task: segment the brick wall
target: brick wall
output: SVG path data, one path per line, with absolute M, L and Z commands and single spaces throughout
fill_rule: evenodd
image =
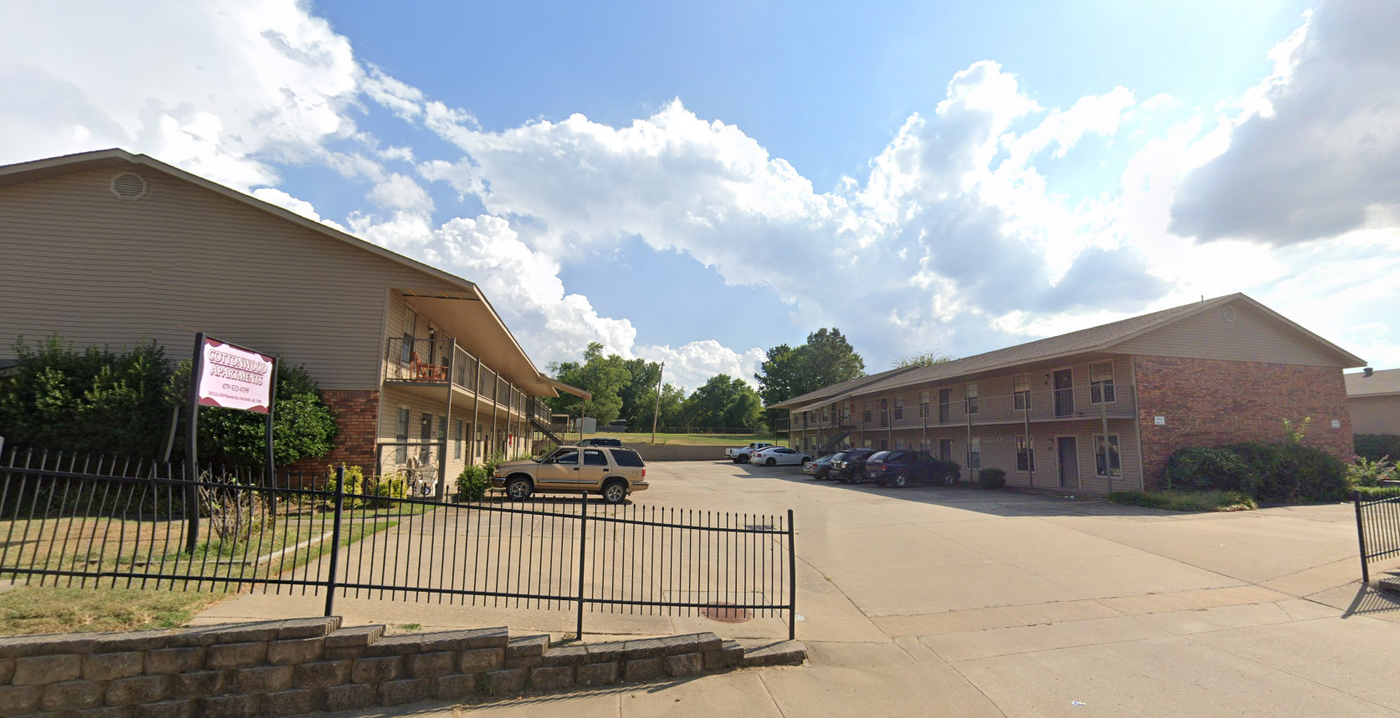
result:
M 1197 446 L 1210 446 L 1243 441 L 1280 441 L 1285 437 L 1284 418 L 1296 423 L 1309 416 L 1313 421 L 1303 443 L 1325 450 L 1348 462 L 1352 456 L 1351 429 L 1345 388 L 1341 368 L 1138 355 L 1134 364 L 1138 396 L 1138 418 L 1141 428 L 1144 472 L 1148 487 L 1163 485 L 1166 460 L 1175 449 Z M 1166 418 L 1163 426 L 1155 425 L 1157 415 Z M 1339 421 L 1339 428 L 1331 427 L 1331 420 Z
M 378 390 L 322 390 L 323 401 L 335 412 L 339 431 L 335 441 L 336 447 L 330 454 L 320 459 L 307 459 L 294 463 L 289 470 L 323 473 L 328 465 L 344 464 L 363 467 L 368 475 L 374 469 L 380 395 Z
M 788 640 L 750 649 L 707 633 L 618 642 L 550 647 L 547 634 L 512 638 L 504 627 L 384 637 L 384 625 L 341 628 L 337 617 L 111 634 L 68 634 L 0 638 L 0 716 L 64 715 L 112 718 L 299 715 L 319 711 L 344 711 L 425 701 L 500 698 L 526 691 L 555 691 L 687 676 L 746 667 L 802 663 L 806 647 Z

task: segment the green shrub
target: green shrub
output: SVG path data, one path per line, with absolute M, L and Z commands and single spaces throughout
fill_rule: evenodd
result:
M 408 482 L 406 473 L 399 472 L 379 477 L 366 477 L 361 466 L 345 466 L 344 491 L 347 495 L 343 502 L 347 508 L 394 508 L 397 504 L 389 499 L 405 499 L 408 495 Z M 333 487 L 336 467 L 330 465 L 328 486 Z
M 21 337 L 13 348 L 19 362 L 0 384 L 0 430 L 9 444 L 80 452 L 103 453 L 149 459 L 157 456 L 168 428 L 168 407 L 164 392 L 172 368 L 161 347 L 152 342 L 121 351 L 92 346 L 79 353 L 71 343 L 54 336 L 29 347 Z
M 1173 453 L 1168 461 L 1167 475 L 1171 488 L 1201 491 L 1210 490 L 1243 492 L 1259 501 L 1271 503 L 1290 503 L 1346 499 L 1348 486 L 1346 465 L 1324 450 L 1291 442 L 1283 443 L 1247 442 L 1212 448 L 1185 448 Z
M 1382 499 L 1396 497 L 1400 497 L 1400 487 L 1390 486 L 1357 486 L 1352 489 L 1359 494 L 1363 500 Z
M 985 489 L 998 489 L 1003 488 L 1006 484 L 1006 472 L 1002 469 L 991 467 L 980 469 L 978 476 L 978 482 L 981 487 Z
M 1380 482 L 1396 478 L 1395 464 L 1386 458 L 1372 460 L 1358 455 L 1352 464 L 1346 466 L 1347 483 L 1353 487 L 1373 487 L 1378 486 Z
M 1257 476 L 1253 474 L 1249 466 L 1233 451 L 1223 448 L 1192 447 L 1178 450 L 1169 457 L 1166 470 L 1169 487 L 1174 489 L 1195 490 L 1216 489 L 1251 492 L 1257 482 Z
M 1251 488 L 1242 487 L 1257 500 L 1269 503 L 1293 503 L 1309 501 L 1329 501 L 1344 500 L 1348 494 L 1345 464 L 1334 456 L 1320 449 L 1295 443 L 1273 444 L 1251 442 L 1226 446 L 1247 463 L 1258 482 Z
M 480 501 L 491 486 L 490 476 L 485 468 L 481 466 L 467 466 L 459 475 L 456 480 L 457 494 L 457 501 Z
M 1257 508 L 1255 501 L 1249 495 L 1236 491 L 1192 491 L 1169 490 L 1154 492 L 1127 491 L 1123 492 L 1111 492 L 1108 496 L 1109 500 L 1121 504 L 1176 511 L 1192 511 L 1199 512 L 1252 510 Z
M 1388 457 L 1393 460 L 1400 460 L 1400 435 L 1390 434 L 1359 434 L 1354 436 L 1354 453 L 1358 456 L 1374 461 Z
M 334 413 L 323 401 L 318 386 L 302 366 L 279 363 L 276 373 L 275 408 L 273 427 L 275 464 L 288 465 L 302 458 L 319 458 L 332 451 L 338 430 Z M 199 456 L 201 461 L 250 466 L 265 464 L 265 414 L 214 407 L 200 409 L 199 428 Z M 184 404 L 187 396 L 191 363 L 187 360 L 179 363 L 168 383 L 167 402 Z M 181 438 L 176 446 L 184 446 Z

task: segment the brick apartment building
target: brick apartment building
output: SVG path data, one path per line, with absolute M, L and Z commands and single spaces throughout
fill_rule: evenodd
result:
M 1233 294 L 928 367 L 898 369 L 833 386 L 768 407 L 789 410 L 788 432 L 791 445 L 813 455 L 847 445 L 882 449 L 919 448 L 970 467 L 964 477 L 985 466 L 1004 469 L 1010 485 L 1103 493 L 1112 490 L 1160 486 L 1167 458 L 1178 448 L 1257 440 L 1277 441 L 1285 437 L 1285 423 L 1312 420 L 1304 441 L 1350 461 L 1353 436 L 1342 369 L 1365 365 L 1362 360 L 1242 294 Z
M 153 159 L 113 149 L 0 167 L 0 230 L 5 258 L 0 263 L 0 366 L 20 336 L 31 342 L 56 334 L 77 344 L 121 347 L 155 339 L 174 359 L 190 356 L 196 331 L 304 365 L 339 418 L 338 448 L 319 465 L 341 462 L 389 471 L 411 464 L 437 466 L 439 475 L 455 476 L 462 467 L 492 453 L 529 452 L 551 418 L 540 398 L 581 391 L 552 380 L 536 368 L 479 288 L 473 283 Z

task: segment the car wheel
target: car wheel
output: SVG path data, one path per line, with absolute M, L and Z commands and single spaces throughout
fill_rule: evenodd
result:
M 736 463 L 747 463 L 750 457 L 746 453 L 737 457 L 736 458 Z
M 527 477 L 514 477 L 507 481 L 505 487 L 508 495 L 512 500 L 521 501 L 529 499 L 533 492 L 532 482 Z
M 765 465 L 769 467 L 776 466 L 777 463 L 775 458 L 770 457 L 766 460 Z
M 894 475 L 891 482 L 895 488 L 905 488 L 908 484 L 908 478 L 902 471 Z
M 945 486 L 954 486 L 957 482 L 957 475 L 951 472 L 947 472 L 942 478 L 942 481 Z
M 606 482 L 602 489 L 602 493 L 606 502 L 610 504 L 620 504 L 624 502 L 628 494 L 627 486 L 625 482 L 617 480 Z
M 855 484 L 864 484 L 866 477 L 864 470 L 857 470 L 851 475 L 850 483 Z

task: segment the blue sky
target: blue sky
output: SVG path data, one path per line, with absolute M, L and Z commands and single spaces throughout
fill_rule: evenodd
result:
M 874 371 L 903 354 L 934 350 L 961 356 L 1211 295 L 1243 290 L 1380 366 L 1400 365 L 1400 259 L 1395 187 L 1400 157 L 1393 129 L 1400 60 L 1386 39 L 1399 22 L 1390 3 L 1269 1 L 886 3 L 616 3 L 148 2 L 116 8 L 92 1 L 79 13 L 23 0 L 0 11 L 0 163 L 115 145 L 146 152 L 480 282 L 539 364 L 570 357 L 594 339 L 625 355 L 666 360 L 674 378 L 692 387 L 714 372 L 750 375 L 763 349 L 833 324 L 849 334 Z M 149 52 L 133 57 L 119 37 L 136 38 Z

